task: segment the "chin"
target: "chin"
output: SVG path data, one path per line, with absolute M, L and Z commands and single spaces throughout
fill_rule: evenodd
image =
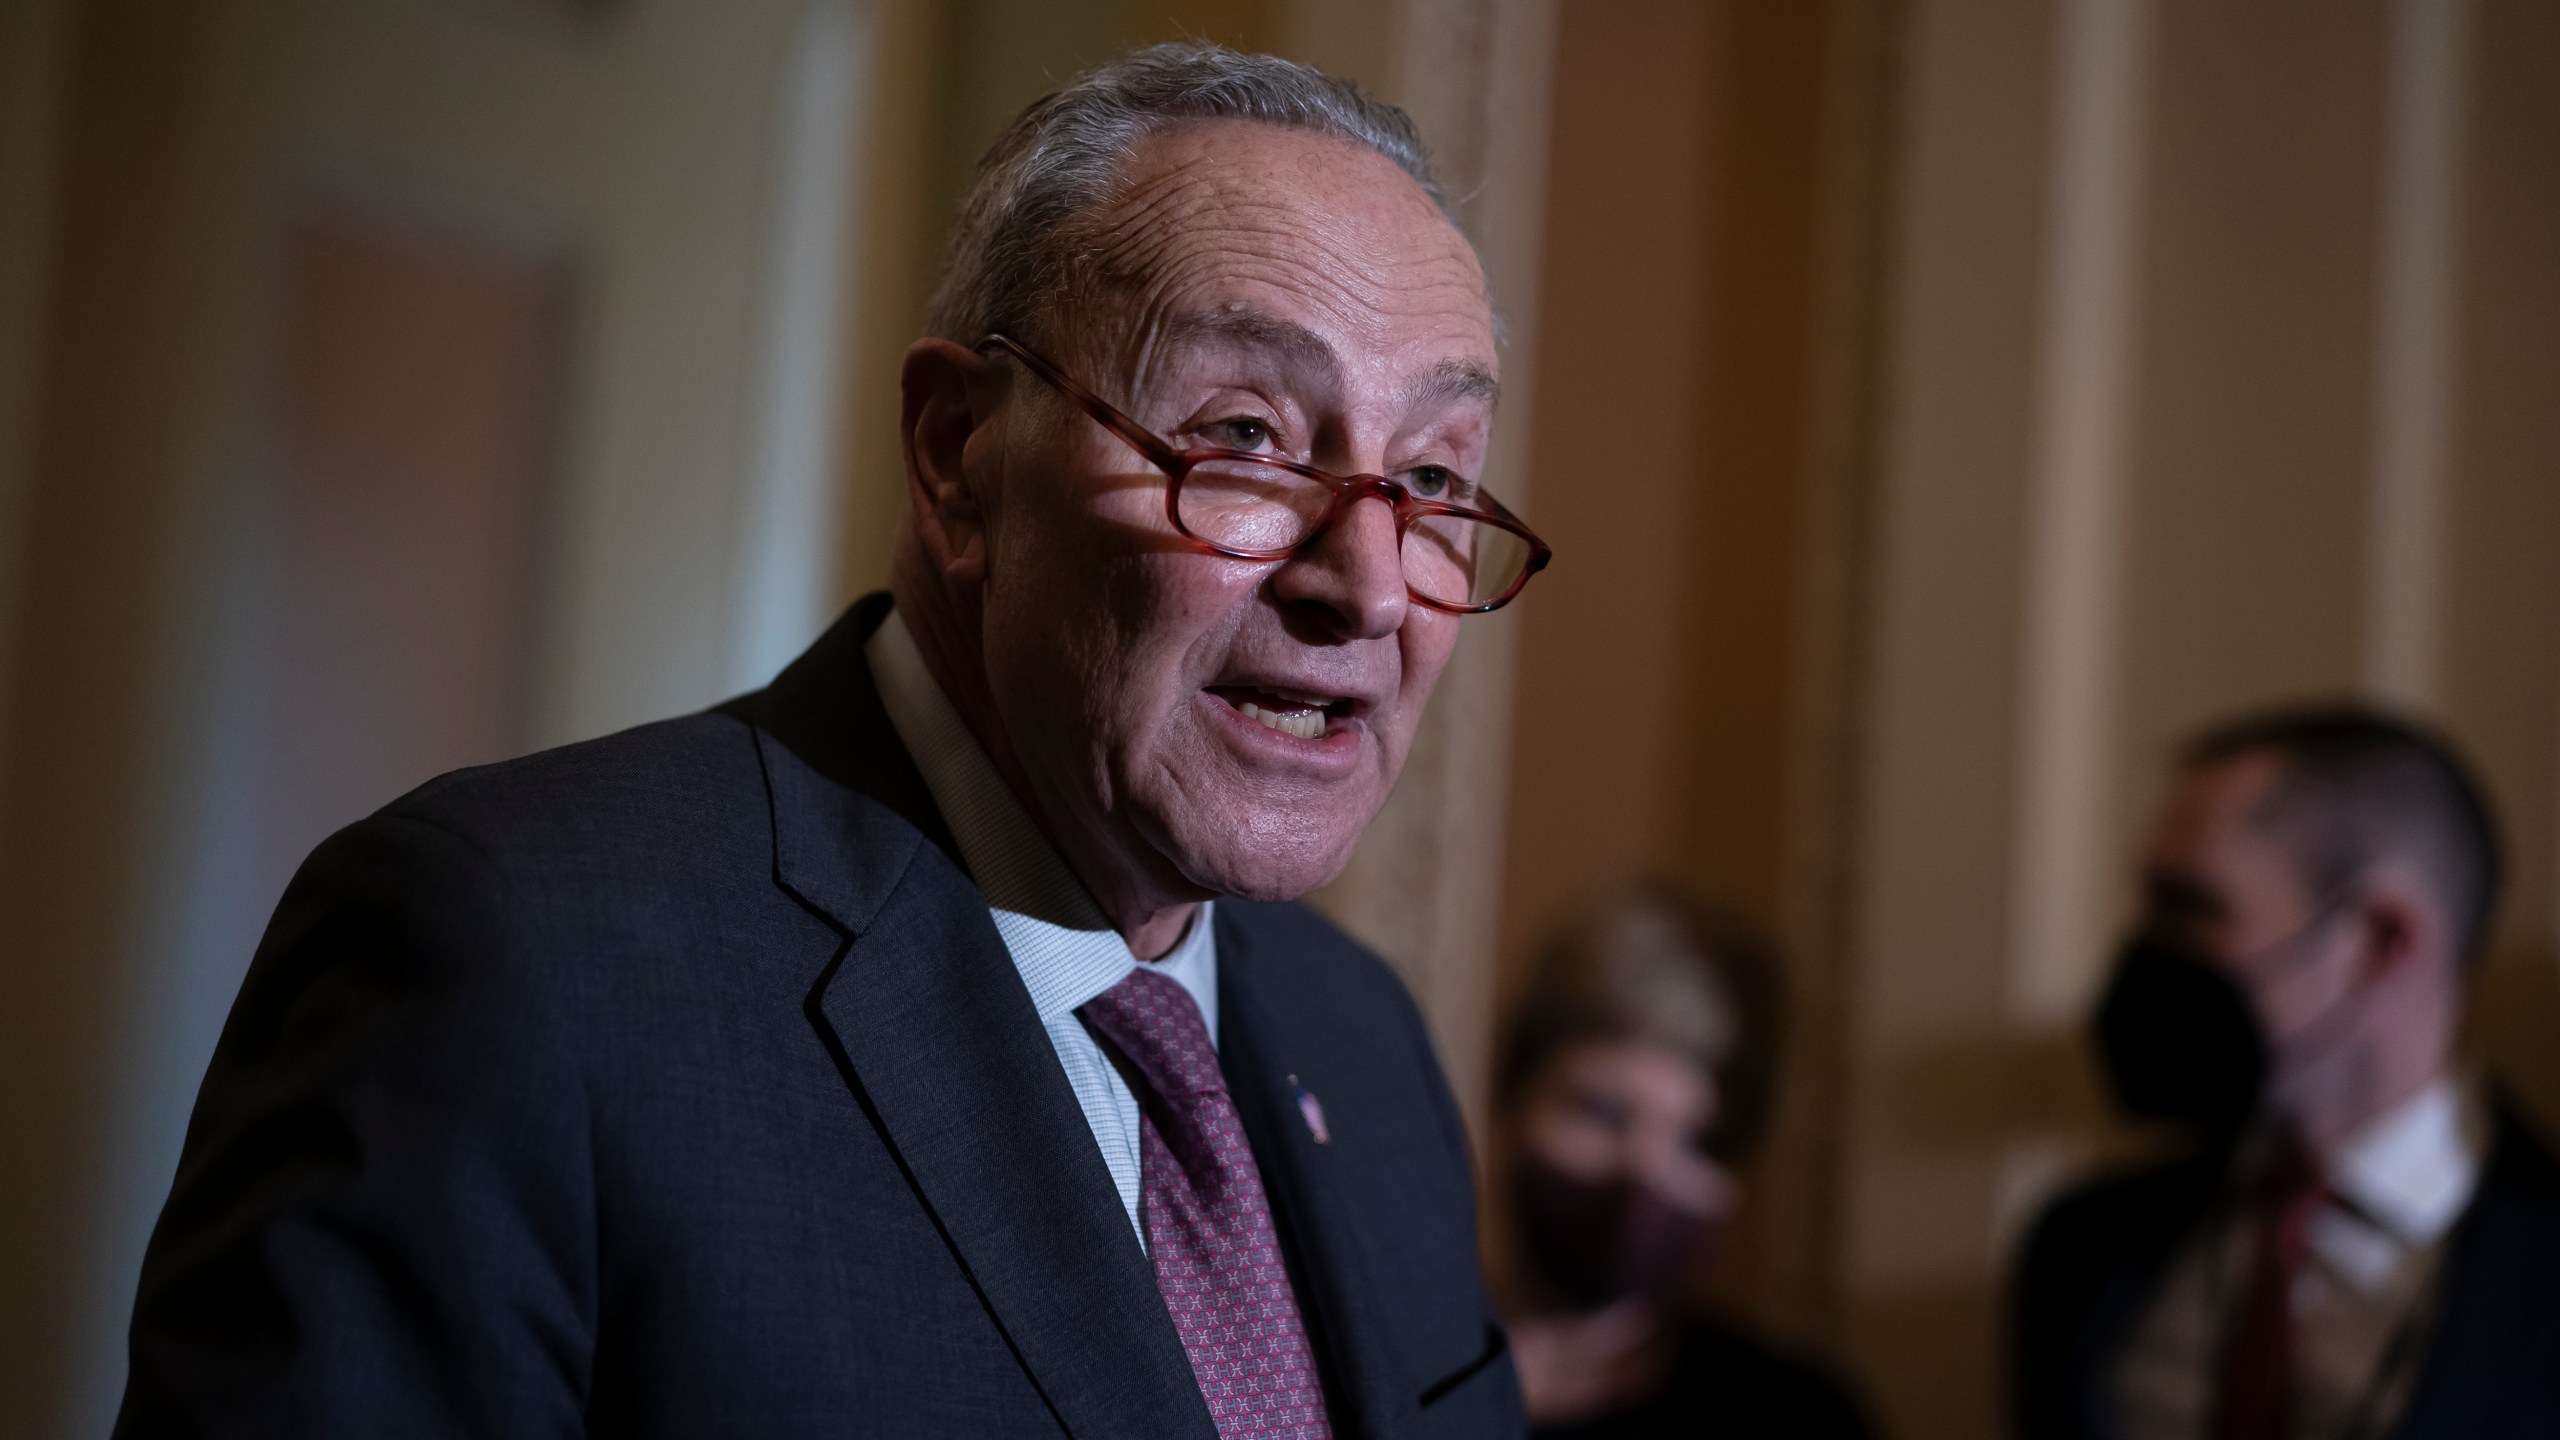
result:
M 1187 880 L 1214 894 L 1255 901 L 1274 902 L 1297 900 L 1335 878 L 1348 862 L 1362 829 L 1360 825 L 1312 823 L 1303 814 L 1273 810 L 1250 812 L 1232 826 L 1201 826 L 1194 833 L 1172 832 L 1167 851 Z

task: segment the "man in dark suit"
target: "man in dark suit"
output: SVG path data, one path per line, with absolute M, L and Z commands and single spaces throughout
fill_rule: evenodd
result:
M 121 1435 L 1496 1436 L 1521 1428 L 1514 1374 L 1477 1268 L 1466 1138 L 1413 1006 L 1385 967 L 1293 900 L 1338 872 L 1396 776 L 1462 616 L 1509 600 L 1546 552 L 1477 487 L 1497 362 L 1482 271 L 1443 211 L 1403 114 L 1302 67 L 1200 47 L 1158 47 L 1107 66 L 1028 110 L 981 164 L 931 324 L 903 369 L 908 516 L 892 577 L 765 690 L 705 714 L 435 781 L 325 843 L 286 893 L 223 1034 L 142 1279 Z
M 2120 1100 L 2139 1117 L 2180 1122 L 2189 1148 L 2171 1161 L 2083 1186 L 2052 1204 L 2031 1233 L 2015 1287 L 2012 1361 L 2020 1433 L 2033 1440 L 2513 1440 L 2560 1434 L 2560 1169 L 2516 1116 L 2461 1073 L 2455 1049 L 2468 967 L 2485 940 L 2499 885 L 2498 841 L 2482 794 L 2446 745 L 2415 727 L 2352 708 L 2253 717 L 2196 740 L 2147 852 L 2145 914 L 2099 1010 L 2096 1035 Z

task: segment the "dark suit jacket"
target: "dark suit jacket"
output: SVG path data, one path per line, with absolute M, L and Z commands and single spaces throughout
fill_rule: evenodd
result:
M 2503 1104 L 2479 1189 L 2451 1237 L 2439 1294 L 2440 1313 L 2408 1410 L 2391 1434 L 2401 1440 L 2541 1440 L 2560 1434 L 2560 1249 L 2560 1166 Z M 2094 1182 L 2052 1203 L 2030 1234 L 2013 1291 L 2011 1355 L 2016 1425 L 2023 1440 L 2106 1440 L 2117 1433 L 2111 1395 L 2113 1364 L 2165 1275 L 2173 1250 L 2220 1190 L 2221 1160 L 2198 1158 Z
M 1698 1314 L 1682 1325 L 1677 1349 L 1661 1388 L 1638 1402 L 1580 1421 L 1533 1428 L 1530 1440 L 1874 1440 L 1875 1431 L 1861 1404 L 1828 1370 L 1777 1347 L 1748 1330 L 1714 1317 Z
M 873 689 L 861 645 L 887 608 L 874 596 L 764 691 L 713 712 L 436 780 L 323 844 L 288 889 L 233 1009 L 195 1109 L 176 1182 L 143 1266 L 122 1436 L 1213 1436 L 1213 1428 L 1145 1256 L 1011 960 Z M 1481 1437 L 1521 1430 L 1514 1372 L 1477 1267 L 1467 1142 L 1414 1006 L 1384 965 L 1301 906 L 1219 903 L 1222 1062 L 1263 1172 L 1340 1436 Z M 1290 1078 L 1322 1100 L 1332 1139 L 1314 1142 Z

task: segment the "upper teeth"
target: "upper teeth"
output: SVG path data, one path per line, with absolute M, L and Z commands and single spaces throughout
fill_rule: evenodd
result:
M 1241 713 L 1267 727 L 1301 738 L 1320 738 L 1326 729 L 1326 717 L 1321 707 L 1283 712 L 1266 709 L 1248 701 L 1239 706 Z M 1286 692 L 1275 692 L 1287 699 L 1297 699 Z

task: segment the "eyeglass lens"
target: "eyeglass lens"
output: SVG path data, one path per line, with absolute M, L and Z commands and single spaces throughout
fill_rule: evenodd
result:
M 1206 460 L 1191 468 L 1180 488 L 1179 513 L 1183 526 L 1202 541 L 1230 550 L 1277 554 L 1308 541 L 1331 510 L 1335 496 L 1329 486 L 1286 469 L 1243 461 Z M 1521 581 L 1530 560 L 1530 544 L 1508 529 L 1456 516 L 1431 513 L 1417 518 L 1402 536 L 1401 552 L 1405 581 L 1416 594 L 1450 606 L 1479 606 L 1501 599 Z

